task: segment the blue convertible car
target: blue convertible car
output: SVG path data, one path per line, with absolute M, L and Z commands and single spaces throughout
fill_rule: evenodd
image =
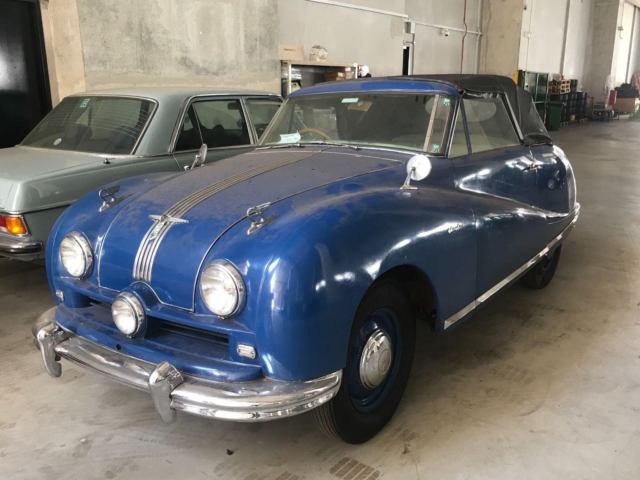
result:
M 363 442 L 375 435 L 391 418 L 407 383 L 415 346 L 415 321 L 425 319 L 439 332 L 457 324 L 506 286 L 520 278 L 530 287 L 543 288 L 553 277 L 564 239 L 580 213 L 572 169 L 562 150 L 553 145 L 528 95 L 506 77 L 457 75 L 367 79 L 318 85 L 291 94 L 268 128 L 258 150 L 179 174 L 160 174 L 123 180 L 79 200 L 58 220 L 48 243 L 47 271 L 57 306 L 43 314 L 33 329 L 47 370 L 52 376 L 60 376 L 62 358 L 149 393 L 162 419 L 171 420 L 177 411 L 235 421 L 262 421 L 290 416 L 314 409 L 321 427 L 350 443 Z

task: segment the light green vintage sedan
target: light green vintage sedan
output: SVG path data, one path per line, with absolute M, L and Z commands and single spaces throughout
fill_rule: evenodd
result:
M 75 95 L 66 98 L 49 113 L 18 146 L 0 150 L 0 256 L 29 260 L 43 256 L 48 235 L 55 221 L 65 208 L 81 195 L 120 178 L 162 171 L 181 171 L 189 168 L 201 146 L 207 145 L 206 163 L 251 150 L 282 102 L 278 96 L 264 92 L 228 90 L 194 90 L 174 88 L 138 88 L 113 90 Z

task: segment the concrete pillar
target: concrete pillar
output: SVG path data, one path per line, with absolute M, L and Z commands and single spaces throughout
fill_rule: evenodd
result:
M 616 0 L 595 0 L 592 15 L 592 36 L 588 56 L 588 68 L 585 83 L 585 89 L 598 101 L 603 101 L 606 97 L 605 83 L 609 75 L 613 75 L 615 67 L 617 29 L 619 12 L 623 2 Z
M 79 22 L 76 0 L 40 0 L 44 36 L 52 100 L 54 106 L 65 96 L 86 90 L 85 73 Z
M 483 36 L 481 42 L 479 73 L 499 74 L 513 77 L 518 69 L 519 55 L 524 4 L 524 0 L 484 0 L 482 10 L 482 26 Z

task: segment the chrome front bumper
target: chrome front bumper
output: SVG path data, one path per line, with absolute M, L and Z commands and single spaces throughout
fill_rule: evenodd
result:
M 47 371 L 52 377 L 59 377 L 62 372 L 60 358 L 64 358 L 81 366 L 93 370 L 131 387 L 150 393 L 156 409 L 165 422 L 173 421 L 176 410 L 202 416 L 227 420 L 250 422 L 266 421 L 301 414 L 320 405 L 334 397 L 340 387 L 342 370 L 313 380 L 285 382 L 266 378 L 245 382 L 219 382 L 183 374 L 167 361 L 157 365 L 131 357 L 89 341 L 63 329 L 55 323 L 55 306 L 41 315 L 34 327 L 34 335 Z
M 42 257 L 43 251 L 42 242 L 33 240 L 30 236 L 18 237 L 11 236 L 4 234 L 0 234 L 0 256 L 25 260 L 31 260 Z

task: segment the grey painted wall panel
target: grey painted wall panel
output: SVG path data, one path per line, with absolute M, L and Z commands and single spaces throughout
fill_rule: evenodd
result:
M 527 7 L 523 14 L 522 36 L 519 57 L 519 68 L 530 71 L 558 73 L 562 70 L 561 60 L 565 29 L 568 0 L 529 0 L 525 2 Z
M 404 35 L 404 23 L 401 18 L 375 13 L 300 0 L 279 0 L 278 5 L 280 19 L 279 36 L 281 44 L 303 45 L 306 60 L 313 45 L 321 45 L 328 50 L 328 64 L 347 65 L 357 63 L 369 65 L 372 75 L 379 76 L 400 74 L 402 69 L 402 46 Z M 349 3 L 403 13 L 404 9 L 404 1 L 393 0 L 388 2 L 367 0 L 350 1 L 344 3 Z
M 416 29 L 416 40 L 415 73 L 457 73 L 461 71 L 462 42 L 463 33 L 451 29 L 447 38 L 440 29 L 425 26 L 417 24 Z M 464 0 L 432 0 L 427 2 L 422 0 L 406 0 L 406 11 L 412 19 L 432 24 L 464 29 Z M 478 69 L 478 56 L 479 36 L 467 33 L 464 43 L 463 73 L 476 73 Z M 481 0 L 467 0 L 467 13 L 466 24 L 469 31 L 481 31 L 480 21 Z
M 577 78 L 583 82 L 589 62 L 588 56 L 589 46 L 591 38 L 591 24 L 593 4 L 593 0 L 570 0 L 569 18 L 565 56 L 563 71 L 564 75 L 570 78 Z

